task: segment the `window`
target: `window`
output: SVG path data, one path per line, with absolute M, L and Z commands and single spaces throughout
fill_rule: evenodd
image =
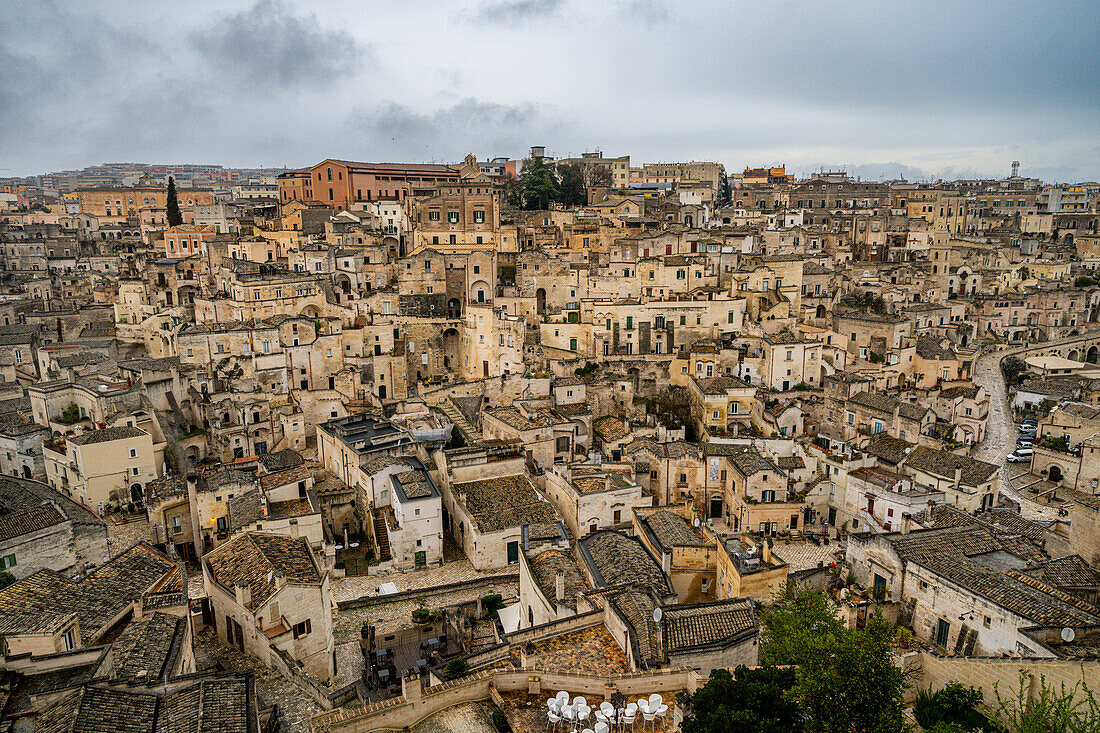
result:
M 141 473 L 139 467 L 135 466 L 131 468 L 131 475 L 133 476 L 137 476 Z
M 311 621 L 307 619 L 293 626 L 293 637 L 296 639 L 311 633 Z
M 473 213 L 473 217 L 474 223 L 484 223 L 485 219 L 485 212 L 482 210 L 475 210 Z
M 132 448 L 130 449 L 129 450 L 129 457 L 134 458 L 138 457 L 137 456 L 137 450 L 133 448 Z
M 428 211 L 428 217 L 429 221 L 438 221 L 440 218 L 440 211 Z
M 15 553 L 0 557 L 0 570 L 6 570 L 13 567 L 17 565 Z

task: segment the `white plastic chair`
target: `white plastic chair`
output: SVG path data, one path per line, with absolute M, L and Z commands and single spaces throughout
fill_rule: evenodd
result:
M 623 715 L 621 723 L 622 727 L 630 726 L 632 730 L 636 717 L 636 713 L 637 709 L 635 705 L 631 704 Z
M 609 725 L 605 722 L 596 722 L 593 733 L 608 733 Z
M 575 709 L 571 706 L 563 706 L 561 711 L 563 722 L 572 728 L 577 721 L 577 714 Z
M 579 696 L 574 698 L 573 704 L 579 708 L 580 707 L 587 706 L 587 700 L 583 697 Z
M 657 693 L 651 694 L 648 700 L 650 709 L 654 709 L 659 708 L 662 703 L 663 703 L 663 699 L 661 695 Z
M 652 724 L 655 720 L 656 716 L 654 711 L 646 709 L 643 713 L 644 722 Z
M 562 701 L 564 703 L 568 703 L 569 695 L 568 691 L 560 691 L 556 694 L 555 698 Z
M 667 712 L 668 708 L 667 704 L 662 704 L 655 710 L 655 714 L 658 722 L 663 725 L 664 719 Z
M 562 722 L 562 717 L 553 710 L 553 709 L 547 710 L 547 730 L 549 731 L 551 727 L 556 727 Z
M 560 707 L 562 702 L 557 698 L 550 698 L 546 701 L 548 709 L 555 709 Z

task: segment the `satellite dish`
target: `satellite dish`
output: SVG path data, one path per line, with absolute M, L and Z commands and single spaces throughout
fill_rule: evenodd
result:
M 662 608 L 658 607 L 653 610 L 653 619 L 655 624 L 659 624 L 663 616 Z
M 851 591 L 847 588 L 843 588 L 840 592 L 840 596 L 842 599 L 846 599 L 851 595 Z
M 904 451 L 905 455 L 907 455 L 911 452 L 912 448 L 911 447 L 907 447 Z
M 700 526 L 700 519 L 696 516 L 693 521 L 693 526 L 698 527 Z
M 1061 631 L 1060 635 L 1062 640 L 1067 643 L 1070 643 L 1074 641 L 1076 635 L 1074 629 L 1069 627 L 1064 627 Z

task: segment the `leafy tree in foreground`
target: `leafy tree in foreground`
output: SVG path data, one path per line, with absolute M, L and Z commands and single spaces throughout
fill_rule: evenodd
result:
M 906 728 L 902 715 L 905 680 L 904 674 L 894 661 L 892 652 L 895 636 L 893 627 L 876 614 L 867 623 L 863 630 L 844 630 L 829 644 L 813 644 L 806 660 L 798 669 L 797 682 L 793 692 L 810 718 L 810 733 L 902 733 Z
M 169 177 L 168 184 L 166 208 L 166 215 L 168 226 L 177 226 L 183 224 L 183 218 L 179 208 L 176 188 L 173 177 Z
M 742 666 L 736 669 L 733 675 L 726 669 L 714 669 L 707 683 L 696 691 L 688 705 L 682 727 L 683 733 L 799 733 L 805 730 L 804 719 L 797 702 L 787 694 L 794 685 L 796 674 L 793 668 L 762 667 L 752 669 Z
M 834 603 L 826 593 L 788 584 L 775 595 L 771 606 L 760 613 L 760 621 L 765 634 L 765 645 L 761 660 L 762 664 L 786 665 L 807 663 L 814 648 L 831 646 L 846 630 L 842 621 L 836 616 Z

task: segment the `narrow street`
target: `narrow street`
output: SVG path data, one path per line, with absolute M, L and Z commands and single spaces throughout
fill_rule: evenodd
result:
M 1018 432 L 1008 400 L 1005 382 L 1000 367 L 1001 358 L 1014 354 L 1022 355 L 1030 349 L 1022 347 L 1005 351 L 995 351 L 981 356 L 975 365 L 973 381 L 976 385 L 984 388 L 990 397 L 990 410 L 987 422 L 985 439 L 974 453 L 975 458 L 1001 466 L 1001 494 L 1019 504 L 1021 516 L 1031 519 L 1057 519 L 1057 508 L 1039 504 L 1026 498 L 1016 490 L 1016 486 L 1024 486 L 1036 478 L 1027 473 L 1010 470 L 1004 459 L 1014 450 Z M 1031 348 L 1049 347 L 1064 342 L 1078 341 L 1084 337 L 1076 337 L 1056 342 L 1051 342 L 1037 345 Z M 1022 467 L 1028 464 L 1017 464 Z

